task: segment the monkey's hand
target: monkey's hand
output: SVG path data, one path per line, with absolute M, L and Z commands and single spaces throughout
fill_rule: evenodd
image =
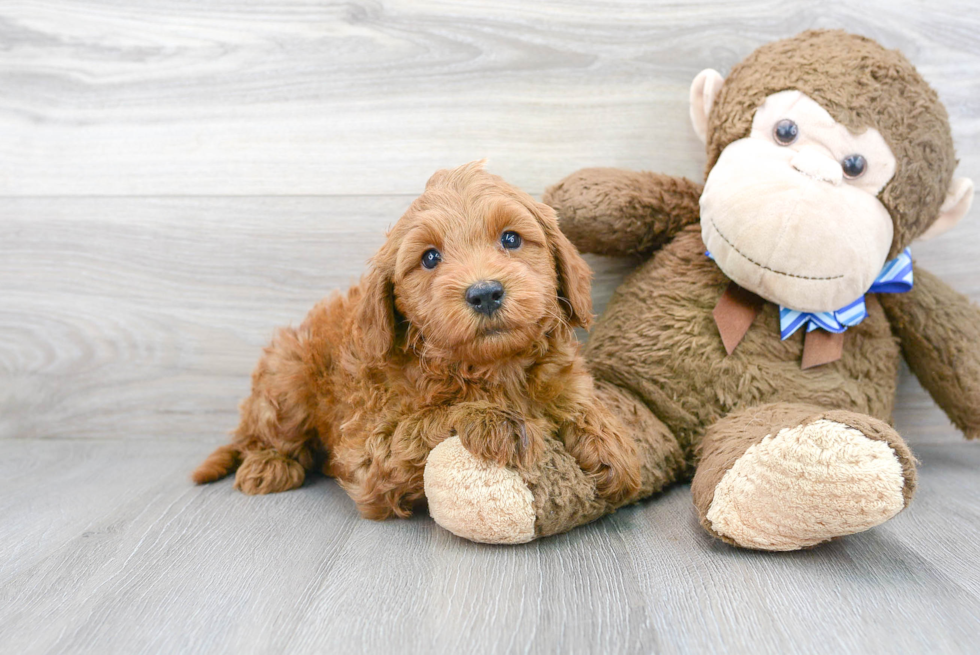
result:
M 914 286 L 909 292 L 902 294 L 882 294 L 877 297 L 885 309 L 895 333 L 899 336 L 904 356 L 914 374 L 955 425 L 970 439 L 980 438 L 980 309 L 967 298 L 952 289 L 936 276 L 914 265 Z
M 699 221 L 699 200 L 703 186 L 683 178 L 648 172 L 636 172 L 612 168 L 589 168 L 575 172 L 545 191 L 543 201 L 558 212 L 561 230 L 580 251 L 610 256 L 640 256 L 649 254 L 667 242 L 683 228 Z
M 537 462 L 543 452 L 545 428 L 541 420 L 528 418 L 485 401 L 458 403 L 450 411 L 450 423 L 465 448 L 474 455 L 486 461 L 526 471 Z

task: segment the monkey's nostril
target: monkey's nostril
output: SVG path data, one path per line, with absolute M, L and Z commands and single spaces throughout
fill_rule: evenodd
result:
M 472 309 L 482 314 L 489 316 L 498 310 L 502 304 L 502 300 L 505 294 L 503 286 L 499 281 L 493 280 L 483 280 L 475 283 L 468 288 L 465 293 L 465 299 Z

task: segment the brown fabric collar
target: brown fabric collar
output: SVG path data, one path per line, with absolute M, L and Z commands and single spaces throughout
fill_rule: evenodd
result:
M 742 340 L 766 301 L 756 294 L 741 287 L 734 282 L 730 282 L 713 310 L 713 315 L 727 353 L 731 355 Z M 832 362 L 841 358 L 845 333 L 834 334 L 821 329 L 817 329 L 806 333 L 801 365 L 804 370 Z

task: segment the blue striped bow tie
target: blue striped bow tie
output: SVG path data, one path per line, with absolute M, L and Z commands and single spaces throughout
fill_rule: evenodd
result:
M 783 341 L 805 325 L 807 332 L 820 328 L 832 333 L 842 333 L 849 327 L 859 324 L 868 316 L 863 294 L 860 298 L 836 311 L 811 313 L 780 306 L 780 334 Z M 912 261 L 910 249 L 906 248 L 900 255 L 886 263 L 882 270 L 866 293 L 905 293 L 913 287 L 913 276 Z M 710 252 L 706 252 L 707 257 L 711 257 Z

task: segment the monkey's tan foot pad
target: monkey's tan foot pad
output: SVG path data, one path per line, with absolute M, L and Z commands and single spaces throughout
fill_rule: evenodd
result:
M 535 516 L 532 493 L 516 471 L 480 460 L 464 448 L 458 437 L 453 437 L 442 442 L 430 452 L 424 471 L 424 488 L 430 514 L 439 525 L 460 537 L 477 542 L 497 544 L 516 544 L 530 542 L 535 536 Z
M 886 441 L 868 439 L 860 430 L 834 421 L 821 419 L 805 425 L 783 429 L 749 448 L 725 474 L 716 487 L 706 518 L 713 531 L 743 547 L 775 551 L 790 551 L 815 545 L 832 538 L 864 531 L 893 517 L 905 507 L 903 463 Z

